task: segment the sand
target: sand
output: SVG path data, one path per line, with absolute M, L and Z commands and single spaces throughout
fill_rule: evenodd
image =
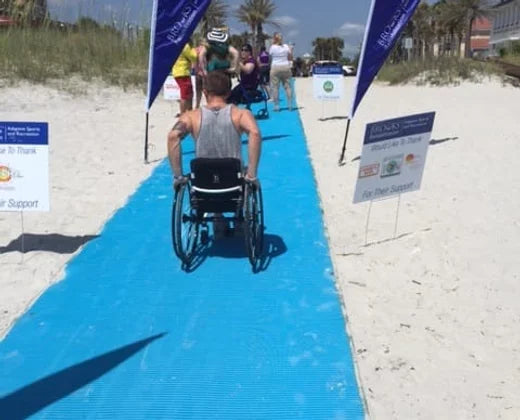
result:
M 360 380 L 370 416 L 376 419 L 481 419 L 520 419 L 520 304 L 520 173 L 517 169 L 517 152 L 520 148 L 520 89 L 502 85 L 497 81 L 440 88 L 409 86 L 391 87 L 375 84 L 362 103 L 351 126 L 347 149 L 347 166 L 337 166 L 347 120 L 337 118 L 324 121 L 318 119 L 344 116 L 349 108 L 353 79 L 348 79 L 345 98 L 339 103 L 317 104 L 312 95 L 311 80 L 297 80 L 298 100 L 320 192 L 338 283 L 344 302 Z M 361 148 L 366 123 L 427 111 L 437 111 L 421 191 L 402 194 L 396 236 L 394 230 L 398 202 L 397 198 L 372 203 L 367 239 L 365 233 L 369 203 L 352 204 Z
M 20 213 L 0 212 L 0 339 L 4 336 L 10 326 L 46 288 L 63 277 L 63 267 L 83 244 L 101 231 L 104 224 L 117 209 L 124 205 L 128 198 L 165 155 L 166 132 L 173 122 L 178 105 L 158 99 L 150 116 L 149 141 L 151 145 L 148 165 L 144 165 L 144 134 L 145 130 L 144 93 L 137 91 L 127 91 L 96 84 L 91 85 L 73 80 L 64 88 L 54 88 L 25 84 L 1 89 L 0 121 L 40 121 L 49 123 L 49 158 L 50 212 L 25 212 L 23 216 L 25 254 L 21 253 L 22 218 Z
M 409 86 L 389 87 L 376 83 L 370 90 L 351 125 L 347 149 L 347 165 L 339 167 L 337 163 L 343 139 L 353 79 L 346 78 L 344 100 L 326 104 L 313 99 L 311 78 L 296 80 L 298 102 L 319 189 L 339 291 L 344 304 L 357 370 L 369 417 L 375 419 L 520 419 L 520 283 L 520 173 L 515 152 L 520 149 L 519 89 L 495 81 L 440 88 Z M 50 158 L 51 212 L 24 214 L 26 254 L 20 252 L 21 217 L 19 213 L 0 213 L 0 338 L 48 286 L 62 279 L 64 264 L 94 235 L 165 156 L 165 136 L 178 107 L 159 98 L 154 105 L 150 118 L 151 165 L 143 165 L 144 93 L 75 82 L 77 95 L 66 90 L 25 84 L 2 89 L 1 119 L 7 121 L 48 121 L 50 126 Z M 394 232 L 398 200 L 373 202 L 367 238 L 365 232 L 369 203 L 352 204 L 365 123 L 426 111 L 437 111 L 421 191 L 401 195 L 396 236 Z

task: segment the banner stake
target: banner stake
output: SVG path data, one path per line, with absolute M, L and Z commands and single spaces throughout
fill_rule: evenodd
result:
M 147 110 L 146 115 L 145 135 L 144 158 L 144 163 L 146 164 L 150 163 L 148 161 L 148 139 L 149 117 L 149 113 Z
M 338 162 L 338 166 L 344 166 L 346 163 L 345 159 L 344 161 L 345 156 L 346 146 L 349 132 L 350 122 L 351 121 L 348 117 L 346 131 L 343 144 L 342 150 L 339 161 Z

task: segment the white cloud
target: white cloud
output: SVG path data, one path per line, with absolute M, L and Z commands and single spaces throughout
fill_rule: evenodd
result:
M 339 35 L 344 36 L 349 36 L 360 35 L 364 33 L 365 27 L 364 25 L 350 22 L 345 22 L 337 31 Z
M 360 52 L 360 44 L 350 44 L 346 43 L 344 44 L 344 48 L 343 50 L 346 55 L 351 56 L 352 56 Z
M 298 20 L 290 16 L 280 16 L 272 19 L 275 22 L 279 25 L 283 27 L 290 26 L 294 26 L 298 24 Z

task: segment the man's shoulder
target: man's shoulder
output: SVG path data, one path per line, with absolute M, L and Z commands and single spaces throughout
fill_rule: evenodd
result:
M 179 117 L 179 121 L 181 121 L 188 122 L 192 124 L 199 119 L 200 119 L 200 115 L 201 111 L 200 109 L 201 108 L 187 111 Z
M 254 117 L 251 111 L 247 109 L 236 107 L 238 106 L 232 105 L 231 111 L 231 115 L 233 120 L 238 123 L 243 122 L 245 122 L 249 120 L 254 120 Z

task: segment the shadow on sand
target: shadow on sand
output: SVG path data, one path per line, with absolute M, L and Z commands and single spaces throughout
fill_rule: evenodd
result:
M 33 251 L 44 251 L 62 254 L 71 254 L 75 252 L 83 245 L 93 239 L 94 239 L 100 236 L 98 235 L 70 236 L 58 234 L 34 234 L 26 233 L 11 241 L 7 246 L 0 247 L 0 254 L 11 252 L 20 252 L 27 253 Z

